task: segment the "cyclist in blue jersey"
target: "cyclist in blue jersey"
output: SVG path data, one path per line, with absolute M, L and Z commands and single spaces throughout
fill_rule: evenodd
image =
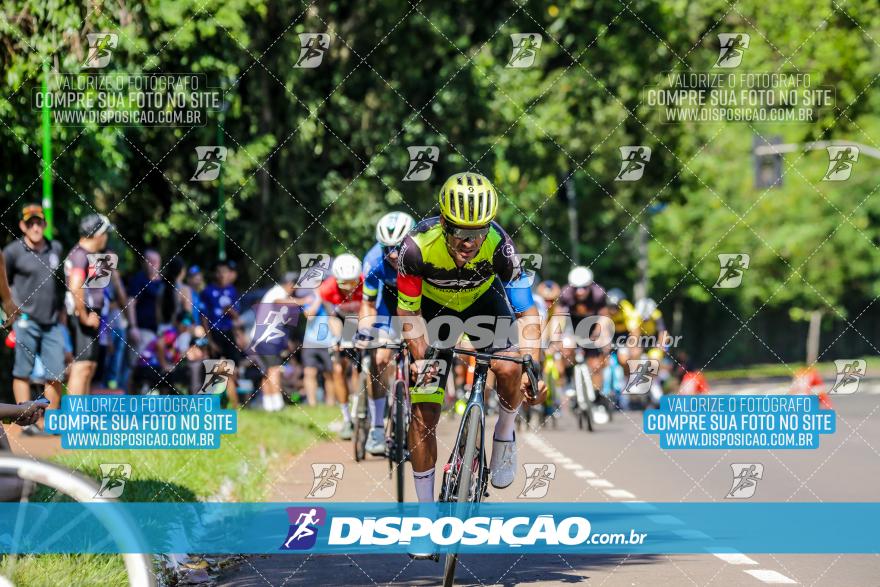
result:
M 398 247 L 416 223 L 411 216 L 403 212 L 390 212 L 380 219 L 376 228 L 376 243 L 366 254 L 363 261 L 364 284 L 363 289 L 363 300 L 359 314 L 359 320 L 376 316 L 375 327 L 392 336 L 391 317 L 396 315 L 397 303 L 397 275 Z M 374 455 L 385 455 L 384 415 L 387 387 L 393 371 L 388 369 L 392 353 L 391 349 L 381 348 L 376 350 L 376 366 L 382 385 L 372 386 L 375 397 L 368 398 L 373 425 L 366 444 L 366 451 Z M 362 339 L 371 338 L 371 335 L 361 331 L 358 338 Z

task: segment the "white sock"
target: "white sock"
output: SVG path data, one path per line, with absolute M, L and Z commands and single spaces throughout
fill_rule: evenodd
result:
M 341 405 L 341 410 L 344 422 L 351 422 L 350 406 L 347 402 L 342 404 Z
M 273 397 L 275 397 L 275 411 L 279 411 L 283 409 L 285 405 L 283 394 L 277 394 Z
M 504 441 L 510 441 L 514 440 L 514 436 L 515 422 L 518 410 L 511 411 L 506 408 L 499 401 L 499 413 L 494 432 L 494 439 Z
M 417 472 L 413 471 L 413 475 L 416 493 L 419 502 L 434 502 L 434 488 L 435 470 L 433 468 L 425 472 Z
M 372 416 L 372 423 L 374 427 L 382 428 L 384 425 L 384 415 L 386 399 L 384 396 L 376 399 L 369 398 L 368 401 Z

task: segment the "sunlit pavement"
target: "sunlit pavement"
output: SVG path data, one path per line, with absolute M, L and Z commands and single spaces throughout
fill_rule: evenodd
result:
M 751 462 L 764 464 L 764 477 L 757 488 L 753 501 L 873 501 L 880 492 L 880 450 L 880 396 L 861 394 L 833 397 L 838 419 L 836 434 L 822 437 L 818 450 L 661 451 L 655 438 L 642 433 L 642 412 L 618 413 L 613 421 L 591 434 L 577 429 L 574 418 L 565 412 L 554 427 L 518 434 L 520 468 L 514 485 L 504 490 L 490 489 L 489 501 L 515 501 L 525 482 L 522 463 L 556 463 L 558 473 L 543 501 L 586 502 L 633 501 L 723 501 L 732 486 L 731 463 Z M 745 553 L 730 555 L 679 555 L 589 556 L 523 555 L 464 556 L 456 580 L 461 584 L 485 585 L 542 584 L 557 585 L 586 581 L 596 585 L 720 585 L 800 584 L 854 587 L 875 584 L 880 573 L 880 557 L 872 555 L 778 555 Z M 425 561 L 411 561 L 405 555 L 302 555 L 256 556 L 223 578 L 220 585 L 434 585 L 440 581 L 443 565 Z M 320 443 L 274 474 L 272 498 L 278 501 L 302 501 L 311 488 L 312 463 L 343 463 L 346 471 L 332 501 L 390 501 L 394 499 L 386 461 L 374 457 L 361 464 L 354 463 L 350 442 Z M 444 416 L 441 424 L 439 455 L 445 460 L 457 422 Z M 407 500 L 413 500 L 412 481 L 407 476 Z

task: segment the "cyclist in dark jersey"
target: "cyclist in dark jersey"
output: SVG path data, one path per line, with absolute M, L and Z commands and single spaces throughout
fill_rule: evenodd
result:
M 475 348 L 518 355 L 520 351 L 538 358 L 540 345 L 540 320 L 511 238 L 493 221 L 497 210 L 497 198 L 494 188 L 487 178 L 477 173 L 460 173 L 448 178 L 439 195 L 441 216 L 421 221 L 404 241 L 400 252 L 398 281 L 398 314 L 404 322 L 403 331 L 415 360 L 424 358 L 428 345 L 438 340 L 428 340 L 432 327 L 415 336 L 414 329 L 421 318 L 428 322 L 439 316 L 460 318 L 464 323 L 464 331 Z M 502 488 L 512 484 L 516 469 L 516 452 L 514 434 L 515 415 L 530 385 L 519 364 L 496 361 L 490 366 L 496 377 L 499 400 L 499 418 L 495 427 L 490 467 L 492 486 Z M 409 441 L 417 496 L 420 502 L 434 501 L 434 470 L 437 454 L 435 431 L 439 418 L 446 373 L 441 373 L 439 388 L 432 392 L 414 388 L 412 393 L 413 415 Z M 529 325 L 519 331 L 519 351 L 505 338 L 486 343 L 487 328 L 506 318 L 511 321 L 523 316 Z M 542 403 L 546 389 L 542 383 L 530 402 Z M 447 368 L 451 366 L 451 352 L 441 350 L 437 358 L 444 361 Z M 458 332 L 444 338 L 446 348 L 454 344 Z M 473 328 L 477 317 L 483 328 Z

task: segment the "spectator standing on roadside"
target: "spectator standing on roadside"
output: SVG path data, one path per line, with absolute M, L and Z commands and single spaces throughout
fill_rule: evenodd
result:
M 185 283 L 189 287 L 191 292 L 192 308 L 193 324 L 197 325 L 201 324 L 202 305 L 201 304 L 200 295 L 205 286 L 204 277 L 200 268 L 198 265 L 193 265 L 187 270 Z
M 161 256 L 155 249 L 144 249 L 144 259 L 143 268 L 131 277 L 127 290 L 130 297 L 134 318 L 129 326 L 129 333 L 135 350 L 139 352 L 157 336 L 158 328 L 158 303 L 164 283 L 160 275 L 161 261 Z
M 64 370 L 64 341 L 61 311 L 63 292 L 58 271 L 63 253 L 60 243 L 45 238 L 46 219 L 42 207 L 36 204 L 30 204 L 23 207 L 19 226 L 23 236 L 9 244 L 3 251 L 8 277 L 11 281 L 12 298 L 20 308 L 10 307 L 3 295 L 4 310 L 10 319 L 18 310 L 19 316 L 14 325 L 16 340 L 13 374 L 13 392 L 17 403 L 31 400 L 30 377 L 34 367 L 35 359 L 39 356 L 44 367 L 46 384 L 44 394 L 52 409 L 58 409 L 62 390 L 61 382 Z M 5 278 L 0 281 L 0 290 L 7 285 Z
M 260 302 L 255 307 L 255 322 L 250 335 L 249 353 L 259 356 L 264 369 L 261 385 L 263 408 L 267 411 L 278 411 L 284 409 L 284 399 L 282 393 L 282 367 L 285 362 L 282 353 L 290 350 L 290 338 L 289 325 L 294 323 L 298 310 L 297 301 L 293 296 L 299 274 L 294 272 L 284 274 L 280 283 L 275 285 L 264 294 Z
M 68 392 L 73 395 L 89 395 L 92 379 L 95 373 L 99 352 L 99 340 L 102 310 L 105 302 L 104 287 L 88 287 L 85 282 L 89 276 L 90 268 L 89 255 L 106 252 L 109 233 L 113 228 L 107 217 L 101 214 L 89 214 L 79 224 L 80 240 L 70 251 L 64 262 L 64 269 L 68 291 L 65 298 L 69 319 L 69 326 L 74 349 L 74 360 L 70 368 L 68 384 Z M 119 294 L 126 297 L 119 282 L 117 271 L 113 268 L 111 278 Z M 119 299 L 121 306 L 125 307 L 127 299 Z
M 215 264 L 215 281 L 202 291 L 200 297 L 202 308 L 202 321 L 208 338 L 210 354 L 214 359 L 231 359 L 236 367 L 242 356 L 237 343 L 240 324 L 238 294 L 234 284 L 236 277 L 236 264 L 230 260 L 222 260 Z M 238 403 L 235 368 L 232 375 L 228 378 L 226 388 L 230 407 L 237 407 Z

